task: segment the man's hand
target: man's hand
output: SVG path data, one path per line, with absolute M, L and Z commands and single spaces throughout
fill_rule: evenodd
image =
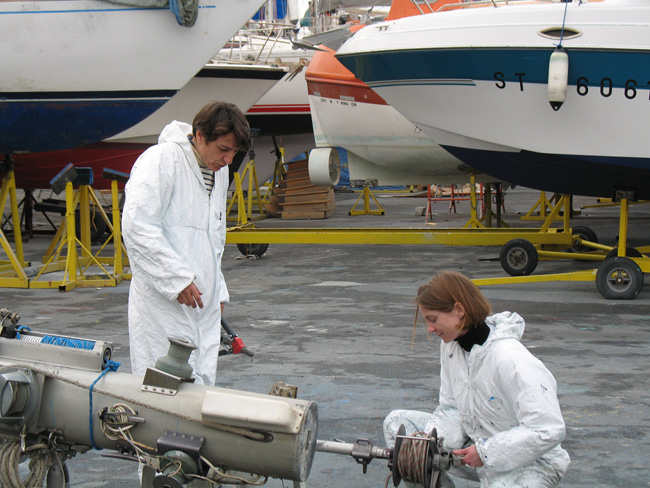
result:
M 475 445 L 469 447 L 464 449 L 456 450 L 452 451 L 452 453 L 458 455 L 463 456 L 462 460 L 462 464 L 471 467 L 476 468 L 481 467 L 484 465 L 478 453 Z
M 181 292 L 177 298 L 177 301 L 182 305 L 190 306 L 195 309 L 197 306 L 202 309 L 203 307 L 203 303 L 201 299 L 202 292 L 198 288 L 193 282 Z

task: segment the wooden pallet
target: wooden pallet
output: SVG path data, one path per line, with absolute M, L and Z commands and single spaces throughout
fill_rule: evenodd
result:
M 307 159 L 288 163 L 287 168 L 270 198 L 270 202 L 266 208 L 267 214 L 285 219 L 321 219 L 328 218 L 335 214 L 335 200 L 333 188 L 313 185 L 309 179 L 308 170 L 308 162 Z

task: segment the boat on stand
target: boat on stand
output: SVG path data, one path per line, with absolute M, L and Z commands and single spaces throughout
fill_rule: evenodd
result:
M 650 28 L 650 3 L 638 0 L 606 0 L 599 2 L 521 2 L 495 3 L 496 8 L 465 8 L 394 20 L 360 30 L 337 51 L 337 59 L 407 118 L 455 156 L 488 175 L 519 185 L 551 192 L 611 198 L 617 190 L 628 190 L 638 199 L 650 199 L 650 139 L 646 136 L 650 106 L 650 48 L 647 35 Z M 564 52 L 563 61 L 548 72 L 558 48 Z M 563 99 L 551 99 L 558 94 L 565 94 Z
M 334 151 L 339 147 L 347 150 L 347 163 L 351 180 L 375 180 L 378 186 L 405 185 L 445 185 L 469 182 L 472 173 L 476 182 L 492 182 L 496 180 L 475 170 L 445 150 L 417 126 L 408 120 L 373 90 L 340 63 L 334 56 L 335 51 L 324 44 L 318 46 L 305 75 L 307 81 L 316 147 L 310 155 L 310 164 L 328 163 L 330 159 L 326 151 Z M 458 0 L 431 2 L 419 4 L 406 0 L 393 0 L 387 20 L 432 12 L 443 4 L 457 4 Z M 329 178 L 329 170 L 314 168 L 314 174 L 321 174 Z M 360 25 L 350 30 L 369 29 L 373 27 Z M 320 184 L 330 183 L 324 179 Z
M 135 125 L 162 106 L 195 76 L 206 62 L 261 6 L 263 0 L 199 0 L 193 21 L 181 25 L 168 6 L 125 5 L 101 0 L 44 0 L 26 1 L 2 0 L 0 4 L 0 56 L 3 66 L 0 77 L 0 154 L 48 151 L 77 147 L 101 141 Z

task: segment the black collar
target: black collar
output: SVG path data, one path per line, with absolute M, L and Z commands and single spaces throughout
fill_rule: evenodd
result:
M 465 334 L 457 338 L 456 340 L 458 343 L 465 351 L 470 352 L 472 348 L 475 344 L 481 345 L 485 343 L 490 333 L 490 329 L 485 322 L 483 322 L 475 327 L 470 328 Z

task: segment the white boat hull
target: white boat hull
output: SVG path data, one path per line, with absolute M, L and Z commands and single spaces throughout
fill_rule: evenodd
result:
M 498 178 L 525 186 L 568 193 L 609 196 L 619 189 L 630 189 L 639 197 L 650 197 L 650 139 L 647 134 L 650 111 L 650 50 L 648 42 L 650 27 L 650 4 L 636 0 L 607 0 L 599 3 L 530 5 L 493 8 L 472 8 L 403 19 L 363 29 L 344 44 L 337 54 L 339 60 L 411 121 L 466 163 Z M 569 59 L 567 99 L 558 111 L 553 110 L 548 101 L 548 69 L 550 56 L 558 42 L 566 7 L 566 16 L 562 41 Z
M 113 142 L 138 142 L 154 144 L 158 142 L 158 137 L 162 129 L 172 120 L 184 121 L 191 124 L 194 117 L 201 107 L 213 100 L 223 100 L 234 104 L 244 112 L 248 110 L 266 93 L 271 89 L 286 72 L 285 69 L 261 65 L 227 65 L 209 64 L 204 67 L 201 72 L 186 84 L 174 97 L 146 119 L 123 132 L 106 140 Z
M 411 185 L 448 184 L 468 181 L 470 168 L 438 145 L 417 126 L 410 122 L 391 106 L 329 98 L 311 95 L 310 100 L 315 142 L 317 147 L 341 147 L 347 150 L 350 180 L 376 180 L 380 186 L 399 185 Z
M 142 8 L 114 4 L 98 0 L 51 0 L 19 1 L 5 0 L 0 3 L 0 119 L 2 123 L 0 134 L 0 153 L 53 150 L 77 146 L 103 140 L 133 125 L 152 113 L 186 84 L 212 56 L 260 7 L 264 0 L 201 0 L 195 25 L 189 28 L 178 24 L 174 15 L 166 8 Z

